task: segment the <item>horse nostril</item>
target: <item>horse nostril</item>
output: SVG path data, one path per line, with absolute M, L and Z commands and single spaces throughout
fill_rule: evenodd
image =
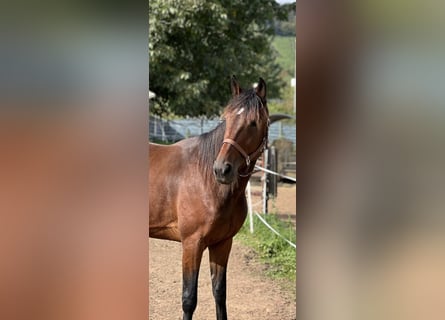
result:
M 230 163 L 226 163 L 224 166 L 223 173 L 222 171 L 223 175 L 226 175 L 230 173 L 232 168 L 232 165 Z

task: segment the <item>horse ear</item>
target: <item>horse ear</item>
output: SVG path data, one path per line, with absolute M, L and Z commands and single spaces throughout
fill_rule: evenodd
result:
M 263 100 L 267 99 L 266 98 L 266 84 L 263 78 L 260 77 L 259 80 L 258 84 L 255 89 L 257 95 Z
M 240 94 L 242 91 L 236 78 L 233 74 L 230 80 L 230 87 L 232 94 L 233 98 L 234 97 Z

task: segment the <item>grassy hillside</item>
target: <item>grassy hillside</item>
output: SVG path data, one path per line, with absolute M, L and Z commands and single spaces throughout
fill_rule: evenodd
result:
M 295 36 L 280 36 L 276 35 L 272 43 L 273 46 L 277 52 L 277 56 L 276 61 L 283 69 L 281 76 L 286 84 L 281 90 L 281 100 L 277 101 L 270 101 L 269 106 L 269 111 L 272 113 L 281 113 L 294 114 L 293 110 L 294 108 L 294 94 L 295 88 L 290 86 L 290 80 L 294 77 L 295 61 Z
M 273 46 L 277 52 L 277 61 L 284 70 L 283 75 L 283 79 L 288 83 L 290 78 L 294 77 L 295 59 L 295 37 L 291 36 L 275 36 L 275 37 L 272 43 Z

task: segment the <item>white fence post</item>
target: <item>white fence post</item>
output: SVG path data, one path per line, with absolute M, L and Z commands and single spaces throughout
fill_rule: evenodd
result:
M 262 195 L 263 201 L 263 213 L 266 214 L 268 213 L 268 203 L 267 184 L 268 176 L 267 172 L 264 172 L 263 177 Z M 266 148 L 263 153 L 263 165 L 266 169 L 267 168 L 268 160 L 268 149 Z
M 254 232 L 253 219 L 253 213 L 251 195 L 251 190 L 250 179 L 247 184 L 247 190 L 246 188 L 247 194 L 248 205 L 249 215 L 249 223 L 250 233 L 252 233 Z

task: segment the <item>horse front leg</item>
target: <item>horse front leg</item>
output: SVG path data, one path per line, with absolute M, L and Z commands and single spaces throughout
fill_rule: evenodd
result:
M 226 297 L 226 274 L 228 259 L 231 250 L 232 242 L 232 237 L 219 243 L 215 245 L 209 247 L 209 253 L 210 267 L 212 283 L 213 295 L 215 300 L 216 308 L 216 312 L 217 320 L 227 320 Z
M 204 248 L 199 240 L 193 240 L 189 239 L 183 241 L 183 251 L 182 262 L 183 282 L 182 303 L 183 315 L 183 320 L 191 320 L 197 304 L 197 288 L 199 271 L 202 255 Z

